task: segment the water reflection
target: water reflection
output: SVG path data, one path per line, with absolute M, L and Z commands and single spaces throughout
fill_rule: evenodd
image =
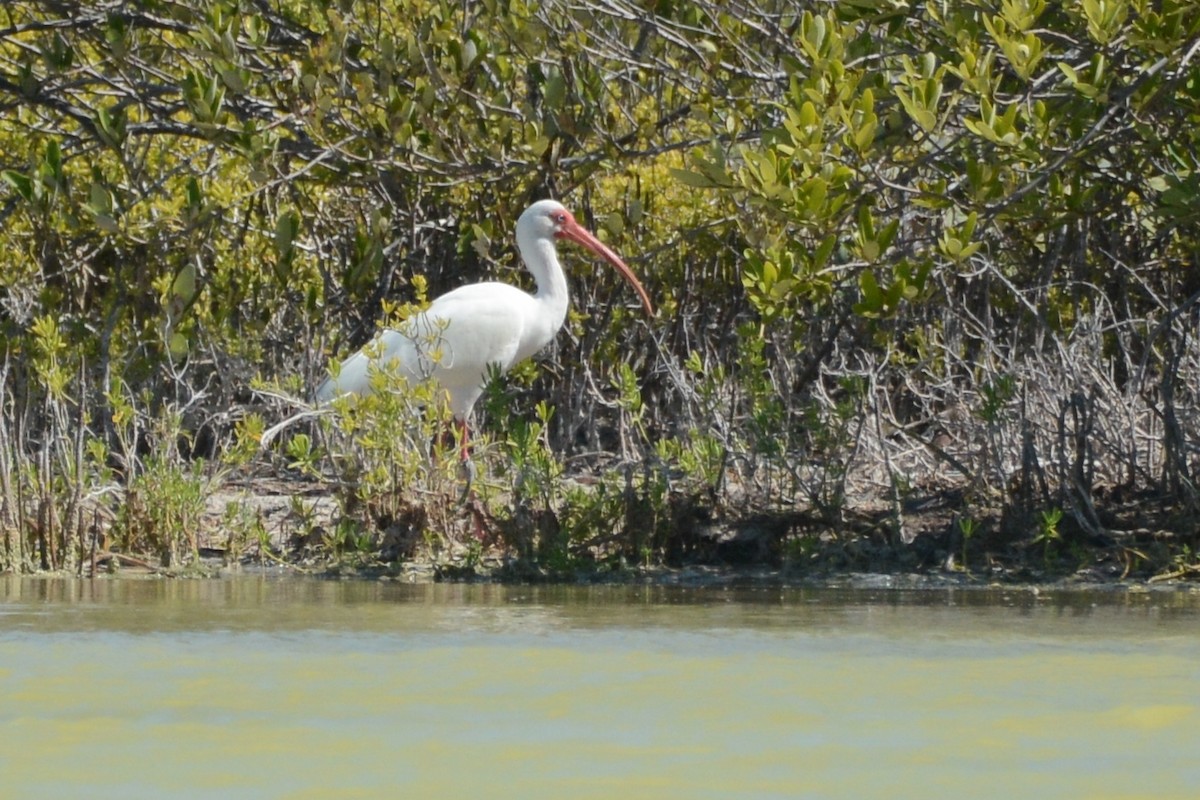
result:
M 0 579 L 0 773 L 10 796 L 171 797 L 483 796 L 564 797 L 1195 797 L 1200 789 L 1200 766 L 1192 750 L 1200 730 L 1200 622 L 1194 593 L 1036 593 L 1014 589 L 909 591 L 637 586 L 601 587 L 406 585 L 388 582 L 299 580 L 263 576 L 213 581 Z
M 1015 635 L 1058 637 L 1085 636 L 1099 630 L 1140 638 L 1177 633 L 1200 619 L 1200 592 L 1044 591 L 1014 588 L 901 590 L 755 587 L 696 587 L 649 585 L 599 586 L 507 586 L 491 584 L 406 584 L 390 581 L 328 580 L 267 576 L 214 580 L 17 578 L 0 576 L 0 629 L 49 632 L 97 629 L 132 632 L 187 630 L 277 631 L 316 630 L 357 631 L 506 631 L 599 630 L 612 627 L 653 627 L 748 630 L 869 633 L 892 638 L 942 638 Z

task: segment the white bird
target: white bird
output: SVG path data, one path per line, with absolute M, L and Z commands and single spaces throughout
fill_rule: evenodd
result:
M 655 314 L 649 296 L 635 275 L 617 255 L 580 224 L 562 204 L 553 200 L 537 201 L 521 214 L 516 227 L 517 247 L 537 286 L 532 294 L 502 282 L 483 282 L 463 286 L 435 299 L 427 309 L 405 320 L 399 327 L 382 331 L 371 343 L 344 361 L 316 391 L 314 398 L 320 405 L 347 394 L 363 395 L 372 391 L 371 373 L 387 367 L 414 384 L 432 377 L 447 392 L 450 409 L 462 430 L 462 458 L 467 462 L 467 421 L 472 408 L 484 390 L 489 370 L 497 367 L 502 374 L 548 345 L 564 323 L 569 303 L 567 283 L 556 251 L 556 239 L 566 239 L 582 245 L 608 261 L 635 288 L 648 315 Z

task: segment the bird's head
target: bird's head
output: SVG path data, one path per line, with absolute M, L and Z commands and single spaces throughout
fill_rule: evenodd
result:
M 526 231 L 535 239 L 557 240 L 566 239 L 585 247 L 608 261 L 633 287 L 638 294 L 648 315 L 654 316 L 653 306 L 643 286 L 623 260 L 589 231 L 577 222 L 572 214 L 559 202 L 552 200 L 542 200 L 535 203 L 523 212 L 517 223 L 517 231 Z

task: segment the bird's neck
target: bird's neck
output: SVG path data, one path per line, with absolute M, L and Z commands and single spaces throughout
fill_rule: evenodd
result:
M 557 331 L 565 318 L 569 302 L 569 297 L 566 279 L 560 264 L 554 242 L 546 239 L 535 239 L 531 241 L 518 241 L 518 247 L 527 268 L 534 277 L 536 285 L 535 299 L 547 309 L 547 317 L 554 321 L 553 330 Z

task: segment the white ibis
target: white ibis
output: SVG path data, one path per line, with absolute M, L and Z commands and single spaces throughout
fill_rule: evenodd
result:
M 392 366 L 400 376 L 415 383 L 433 377 L 447 393 L 451 410 L 462 431 L 462 458 L 467 462 L 467 418 L 484 388 L 489 370 L 494 364 L 502 373 L 547 346 L 564 323 L 569 303 L 567 283 L 557 255 L 556 239 L 566 239 L 582 245 L 608 261 L 635 288 L 648 315 L 653 316 L 653 307 L 647 293 L 632 271 L 615 253 L 581 225 L 561 203 L 544 199 L 531 205 L 518 219 L 516 230 L 517 247 L 537 286 L 533 295 L 502 282 L 483 282 L 463 286 L 435 299 L 427 309 L 405 320 L 398 328 L 383 330 L 371 344 L 342 362 L 341 367 L 316 390 L 315 401 L 324 404 L 344 394 L 363 394 L 371 392 L 370 367 Z

